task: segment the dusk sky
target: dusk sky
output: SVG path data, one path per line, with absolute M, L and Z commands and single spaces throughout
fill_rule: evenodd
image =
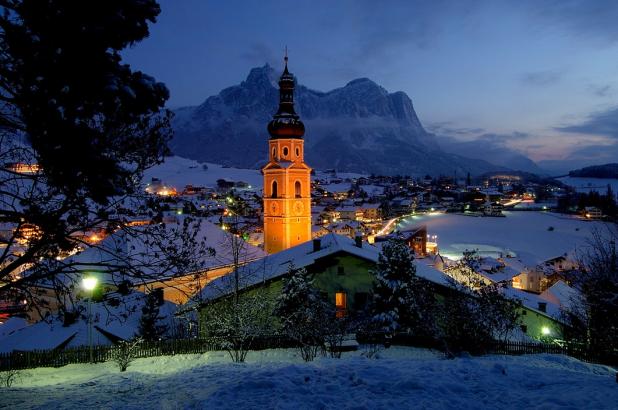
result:
M 125 53 L 126 61 L 165 82 L 171 91 L 170 107 L 199 104 L 209 96 L 244 80 L 251 68 L 269 63 L 277 69 L 281 69 L 284 46 L 288 45 L 291 70 L 302 84 L 322 92 L 339 87 L 358 77 L 368 77 L 392 92 L 402 90 L 409 95 L 422 122 L 429 131 L 466 140 L 480 139 L 484 143 L 507 146 L 519 150 L 535 160 L 570 160 L 575 166 L 618 161 L 618 1 L 532 1 L 298 1 L 243 1 L 161 0 L 162 12 L 149 38 Z

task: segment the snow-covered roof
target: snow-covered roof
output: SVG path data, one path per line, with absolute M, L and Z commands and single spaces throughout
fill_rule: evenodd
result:
M 67 347 L 88 346 L 88 334 L 87 305 L 85 301 L 81 301 L 75 307 L 81 311 L 81 316 L 72 324 L 65 327 L 61 319 L 56 316 L 19 329 L 0 340 L 0 352 L 10 352 L 14 350 L 40 350 L 53 349 L 63 345 Z M 121 302 L 118 306 L 100 303 L 92 303 L 93 333 L 93 345 L 108 345 L 113 342 L 105 334 L 110 334 L 125 340 L 131 339 L 138 333 L 139 323 L 146 298 L 143 293 L 136 291 L 129 295 L 119 298 Z M 159 308 L 160 324 L 166 324 L 171 331 L 177 305 L 164 300 Z
M 359 188 L 371 197 L 372 196 L 376 196 L 383 195 L 384 193 L 384 188 L 383 186 L 373 185 L 361 185 Z
M 141 229 L 150 229 L 150 227 L 138 227 L 130 234 L 123 231 L 119 231 L 107 237 L 100 243 L 64 260 L 64 263 L 71 266 L 65 273 L 69 275 L 76 273 L 80 274 L 85 271 L 94 272 L 98 275 L 101 282 L 109 284 L 117 284 L 121 279 L 118 274 L 127 264 L 140 270 L 144 281 L 157 280 L 188 273 L 192 271 L 203 271 L 233 264 L 233 257 L 230 245 L 232 238 L 232 234 L 203 219 L 189 223 L 188 233 L 196 235 L 191 238 L 182 238 L 181 234 L 183 227 L 181 216 L 176 223 L 167 223 L 157 235 L 166 237 L 154 244 L 151 235 L 139 235 Z M 210 248 L 213 252 L 198 252 L 196 259 L 192 261 L 191 271 L 185 272 L 178 271 L 177 267 L 169 262 L 168 252 L 164 249 L 171 246 L 178 252 L 184 247 L 189 252 L 197 253 L 190 247 L 199 246 L 203 249 Z M 244 260 L 252 260 L 266 256 L 265 251 L 244 241 L 241 252 Z
M 367 203 L 360 205 L 360 208 L 363 209 L 379 209 L 381 206 L 381 204 L 375 203 Z
M 283 251 L 268 256 L 260 260 L 250 263 L 239 268 L 239 276 L 241 280 L 241 288 L 245 288 L 283 276 L 288 272 L 292 262 L 296 269 L 314 264 L 319 259 L 340 252 L 344 252 L 372 262 L 377 262 L 380 252 L 379 248 L 363 241 L 362 247 L 356 246 L 356 241 L 346 236 L 331 233 L 320 237 L 320 250 L 314 251 L 313 241 L 309 241 Z M 231 292 L 234 278 L 234 274 L 230 273 L 211 282 L 194 298 L 195 300 L 206 301 L 215 299 Z M 439 284 L 444 285 L 448 283 L 447 277 L 444 273 L 419 260 L 415 261 L 418 276 Z
M 355 206 L 342 206 L 337 208 L 337 211 L 342 212 L 355 212 L 357 211 L 357 207 Z
M 571 287 L 562 280 L 558 280 L 557 282 L 541 293 L 540 297 L 550 302 L 558 305 L 563 308 L 567 309 L 573 306 L 573 304 L 578 302 L 582 295 L 575 289 Z
M 321 186 L 325 191 L 333 193 L 339 193 L 348 192 L 351 188 L 351 184 L 347 182 L 343 182 L 345 183 L 334 183 L 330 184 L 322 185 Z

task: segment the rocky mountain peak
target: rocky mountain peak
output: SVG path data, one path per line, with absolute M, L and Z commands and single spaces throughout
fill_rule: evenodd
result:
M 358 78 L 339 88 L 326 92 L 318 92 L 298 84 L 295 90 L 295 109 L 305 124 L 306 159 L 310 166 L 323 169 L 334 168 L 344 171 L 384 174 L 444 174 L 485 172 L 496 168 L 478 161 L 467 161 L 441 151 L 433 135 L 426 132 L 416 114 L 411 99 L 403 92 L 391 93 L 368 78 Z M 268 136 L 265 128 L 277 109 L 279 94 L 277 82 L 280 72 L 267 65 L 251 69 L 245 81 L 222 90 L 218 95 L 210 97 L 198 107 L 184 107 L 174 121 L 175 136 L 170 146 L 175 154 L 197 160 L 241 167 L 259 167 L 266 161 Z

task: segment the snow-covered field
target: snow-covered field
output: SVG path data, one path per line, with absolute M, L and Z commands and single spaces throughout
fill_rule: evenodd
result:
M 342 359 L 321 359 L 309 364 L 302 363 L 293 350 L 272 350 L 250 353 L 246 364 L 233 364 L 223 352 L 142 359 L 134 362 L 125 373 L 119 373 L 112 363 L 89 365 L 71 365 L 56 369 L 44 368 L 24 371 L 21 381 L 10 388 L 3 388 L 0 397 L 0 407 L 20 409 L 142 409 L 146 408 L 177 409 L 243 409 L 248 408 L 271 409 L 407 409 L 615 409 L 618 402 L 618 386 L 615 381 L 615 371 L 607 367 L 587 364 L 567 357 L 554 355 L 496 356 L 447 360 L 426 350 L 394 347 L 383 352 L 379 359 L 367 359 L 358 352 L 347 353 Z
M 574 187 L 579 192 L 583 192 L 587 193 L 591 191 L 596 191 L 603 195 L 607 193 L 607 185 L 610 184 L 615 195 L 618 193 L 618 179 L 585 178 L 571 177 L 564 177 L 557 179 L 567 185 Z
M 217 179 L 224 179 L 234 181 L 243 181 L 254 187 L 262 188 L 263 178 L 259 170 L 242 169 L 232 168 L 225 168 L 220 165 L 207 163 L 207 169 L 203 169 L 203 164 L 195 161 L 176 156 L 165 158 L 165 162 L 146 171 L 144 176 L 144 180 L 147 184 L 153 178 L 157 178 L 179 190 L 189 184 L 197 186 L 215 187 Z
M 164 163 L 156 166 L 146 171 L 144 175 L 144 183 L 150 182 L 152 178 L 157 178 L 163 181 L 166 185 L 170 185 L 180 191 L 187 185 L 210 187 L 216 187 L 218 178 L 237 182 L 242 181 L 247 183 L 257 190 L 262 189 L 263 181 L 263 177 L 259 169 L 243 169 L 226 167 L 216 164 L 208 163 L 204 164 L 196 161 L 177 156 L 166 157 Z M 365 175 L 354 173 L 337 173 L 336 177 L 340 179 L 353 178 L 358 178 Z M 329 180 L 335 176 L 333 174 L 320 171 L 316 171 L 316 177 L 325 180 Z M 350 189 L 350 183 L 346 183 L 346 190 Z M 204 169 L 203 165 L 206 165 L 208 169 Z
M 592 230 L 596 228 L 603 229 L 603 223 L 587 221 L 574 217 L 552 213 L 527 211 L 529 212 L 503 212 L 507 217 L 477 217 L 449 214 L 426 215 L 409 217 L 397 226 L 400 230 L 419 225 L 427 225 L 428 235 L 437 235 L 437 240 L 441 254 L 456 259 L 466 250 L 478 249 L 480 254 L 495 257 L 509 253 L 528 265 L 534 265 L 545 260 L 575 251 L 586 246 Z

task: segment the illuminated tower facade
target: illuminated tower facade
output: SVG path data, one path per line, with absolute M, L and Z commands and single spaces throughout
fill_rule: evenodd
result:
M 287 65 L 288 58 L 286 54 L 285 59 L 285 68 L 279 80 L 280 94 L 279 109 L 268 125 L 269 138 L 269 163 L 262 169 L 264 178 L 263 198 L 264 204 L 264 248 L 267 253 L 274 253 L 294 246 L 301 243 L 311 240 L 311 194 L 310 175 L 311 169 L 304 161 L 304 125 L 300 120 L 294 109 L 293 95 L 294 91 L 294 76 L 289 73 Z

